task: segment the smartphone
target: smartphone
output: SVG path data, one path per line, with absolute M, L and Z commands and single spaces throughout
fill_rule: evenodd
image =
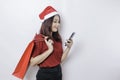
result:
M 70 35 L 69 40 L 71 40 L 75 34 L 75 32 L 74 32 Z M 68 40 L 65 44 L 65 47 L 68 42 L 69 44 Z
M 75 34 L 75 32 L 73 32 L 69 38 L 69 40 L 71 40 Z

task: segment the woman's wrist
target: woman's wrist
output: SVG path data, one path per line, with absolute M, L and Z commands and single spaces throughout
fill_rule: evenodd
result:
M 67 49 L 71 49 L 71 47 L 69 46 L 67 46 Z
M 71 45 L 72 46 L 68 45 L 67 45 L 67 49 L 68 47 L 69 49 L 73 46 Z
M 48 49 L 48 52 L 51 53 L 53 52 L 53 49 Z

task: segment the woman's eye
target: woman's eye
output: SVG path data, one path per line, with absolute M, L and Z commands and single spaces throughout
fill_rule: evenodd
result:
M 54 23 L 57 23 L 57 21 L 54 21 Z
M 53 23 L 60 23 L 60 21 L 53 21 Z

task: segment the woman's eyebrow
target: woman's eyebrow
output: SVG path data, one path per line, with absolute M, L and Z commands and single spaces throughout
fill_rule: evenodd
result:
M 60 21 L 58 19 L 54 19 L 54 21 Z

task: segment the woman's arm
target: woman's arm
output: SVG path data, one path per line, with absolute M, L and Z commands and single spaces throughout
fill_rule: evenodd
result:
M 33 58 L 33 56 L 30 61 L 30 65 L 33 66 L 39 64 L 45 60 L 52 52 L 49 48 L 48 50 L 47 50 L 41 54 Z
M 73 41 L 72 40 L 68 40 L 66 44 L 67 48 L 64 50 L 61 60 L 62 63 L 66 58 L 70 50 L 73 43 Z
M 45 38 L 45 42 L 48 47 L 48 50 L 47 50 L 41 54 L 33 58 L 33 56 L 30 61 L 30 65 L 33 66 L 41 63 L 42 62 L 52 53 L 53 49 L 53 44 L 52 46 L 53 42 L 52 40 L 48 40 L 48 42 Z

